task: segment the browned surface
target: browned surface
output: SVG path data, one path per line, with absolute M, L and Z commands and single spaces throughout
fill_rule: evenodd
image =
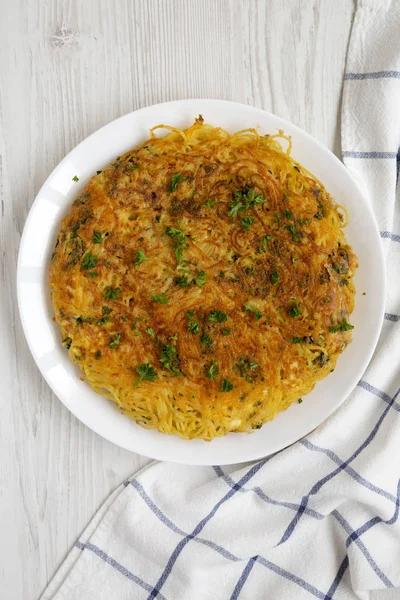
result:
M 313 387 L 315 381 L 329 373 L 351 336 L 351 331 L 330 333 L 329 328 L 347 319 L 352 310 L 354 290 L 351 280 L 357 261 L 337 224 L 341 223 L 327 193 L 306 171 L 301 172 L 285 154 L 277 152 L 277 142 L 250 137 L 229 138 L 199 123 L 189 130 L 191 140 L 184 143 L 180 136 L 152 140 L 118 159 L 100 174 L 93 177 L 63 222 L 51 269 L 51 285 L 56 317 L 66 338 L 71 338 L 70 357 L 79 364 L 94 387 L 108 389 L 121 407 L 144 425 L 180 431 L 182 435 L 210 437 L 231 429 L 243 430 L 260 425 Z M 234 217 L 228 215 L 237 192 L 244 194 L 240 200 L 244 205 L 249 193 L 263 198 Z M 158 374 L 155 382 L 143 381 L 136 387 L 138 365 L 150 363 Z M 159 362 L 166 344 L 177 348 L 172 373 Z M 175 254 L 176 241 L 166 233 L 171 226 L 184 234 L 181 266 Z M 222 311 L 227 317 L 224 322 L 210 322 L 212 311 Z M 214 360 L 220 372 L 213 380 L 206 376 Z M 98 262 L 92 269 L 83 268 L 89 252 Z M 168 191 L 174 174 L 184 176 L 174 191 Z M 220 392 L 224 377 L 234 385 L 232 392 Z M 117 298 L 105 299 L 108 287 L 121 290 Z M 196 273 L 205 271 L 205 285 L 195 285 Z M 167 296 L 167 305 L 152 301 L 152 294 Z M 189 320 L 198 322 L 199 334 L 188 331 Z M 248 231 L 240 224 L 243 217 L 253 219 Z M 139 249 L 149 259 L 136 265 Z M 101 243 L 93 243 L 93 232 L 101 232 Z M 183 287 L 177 281 L 185 275 L 190 285 Z M 243 308 L 245 303 L 263 314 L 259 314 Z M 210 199 L 219 200 L 210 207 L 203 205 Z M 119 346 L 109 347 L 118 335 Z M 188 310 L 195 310 L 194 317 L 187 317 Z M 189 423 L 195 413 L 197 424 Z M 211 419 L 212 424 L 204 425 L 204 419 Z M 186 424 L 187 411 L 193 412 Z

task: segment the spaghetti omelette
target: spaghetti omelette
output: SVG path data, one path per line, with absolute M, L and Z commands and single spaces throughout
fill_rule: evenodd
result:
M 94 390 L 115 402 L 122 411 L 142 426 L 183 437 L 208 440 L 232 432 L 247 432 L 258 428 L 313 389 L 316 382 L 329 374 L 351 339 L 350 315 L 353 309 L 355 291 L 352 279 L 358 262 L 342 231 L 348 219 L 345 209 L 335 204 L 321 183 L 290 156 L 291 140 L 283 134 L 260 136 L 254 128 L 232 134 L 209 125 L 200 117 L 186 130 L 160 125 L 151 130 L 151 138 L 94 175 L 63 221 L 51 263 L 50 281 L 55 318 L 61 328 L 63 344 Z M 163 138 L 155 134 L 161 129 L 169 130 Z

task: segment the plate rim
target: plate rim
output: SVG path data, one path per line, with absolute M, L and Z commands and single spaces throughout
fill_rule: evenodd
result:
M 318 417 L 315 422 L 310 421 L 310 429 L 301 436 L 295 435 L 285 440 L 281 447 L 275 450 L 263 452 L 261 447 L 258 451 L 251 452 L 239 459 L 236 455 L 232 460 L 224 460 L 216 462 L 201 460 L 201 452 L 191 456 L 189 451 L 190 461 L 181 458 L 178 451 L 165 457 L 162 452 L 158 451 L 153 452 L 151 448 L 146 447 L 143 455 L 140 448 L 133 448 L 116 440 L 116 437 L 103 431 L 89 419 L 77 415 L 66 397 L 62 397 L 54 389 L 51 381 L 41 367 L 36 350 L 29 336 L 29 325 L 25 317 L 25 310 L 21 289 L 21 258 L 28 230 L 40 197 L 44 190 L 48 187 L 51 180 L 77 150 L 108 128 L 112 130 L 116 123 L 135 115 L 140 118 L 140 114 L 145 112 L 176 105 L 183 105 L 197 102 L 202 104 L 215 103 L 222 105 L 232 105 L 237 108 L 250 110 L 279 122 L 283 128 L 287 127 L 309 141 L 332 161 L 352 182 L 357 189 L 374 227 L 376 235 L 376 248 L 379 254 L 378 261 L 381 267 L 379 284 L 381 291 L 379 295 L 379 311 L 377 311 L 375 328 L 368 351 L 364 356 L 362 367 L 357 370 L 364 373 L 370 362 L 377 345 L 381 331 L 384 315 L 386 296 L 386 284 L 384 252 L 378 226 L 375 215 L 364 191 L 357 180 L 344 164 L 331 150 L 310 134 L 295 124 L 273 113 L 251 105 L 234 101 L 209 98 L 191 98 L 169 101 L 143 107 L 125 114 L 105 124 L 93 132 L 68 152 L 50 173 L 36 195 L 25 222 L 19 246 L 16 273 L 17 302 L 24 335 L 37 367 L 54 394 L 73 415 L 86 426 L 100 436 L 122 448 L 157 460 L 166 460 L 176 463 L 194 465 L 204 465 L 241 463 L 260 459 L 285 449 L 308 435 L 327 420 L 343 403 L 355 388 L 356 383 L 348 386 L 348 390 L 335 404 L 334 402 L 321 421 Z M 42 267 L 46 264 L 46 257 L 44 257 Z M 239 435 L 232 433 L 228 435 Z

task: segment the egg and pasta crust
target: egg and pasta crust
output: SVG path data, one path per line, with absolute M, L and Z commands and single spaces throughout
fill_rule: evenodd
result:
M 349 317 L 353 309 L 355 291 L 352 278 L 358 262 L 342 231 L 348 218 L 345 209 L 335 204 L 321 183 L 290 156 L 291 140 L 282 133 L 260 136 L 254 128 L 231 134 L 205 123 L 200 115 L 186 131 L 162 125 L 153 128 L 149 140 L 123 155 L 92 178 L 63 221 L 51 263 L 50 280 L 55 317 L 62 330 L 62 342 L 94 390 L 114 401 L 125 414 L 143 426 L 187 438 L 211 439 L 232 432 L 247 432 L 258 428 L 313 389 L 316 382 L 328 375 L 352 338 Z

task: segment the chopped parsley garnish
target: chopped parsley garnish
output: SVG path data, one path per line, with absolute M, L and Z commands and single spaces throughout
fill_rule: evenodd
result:
M 267 250 L 269 241 L 271 240 L 271 236 L 264 236 L 261 244 L 257 249 L 257 253 L 261 254 Z
M 229 202 L 230 209 L 228 212 L 228 216 L 229 216 L 235 219 L 237 216 L 239 211 L 243 211 L 244 210 L 244 206 L 242 202 L 240 201 L 235 201 L 233 200 Z
M 211 310 L 208 316 L 208 321 L 221 323 L 226 321 L 228 317 L 227 314 L 221 311 L 215 310 Z
M 165 292 L 159 295 L 153 293 L 151 297 L 153 301 L 162 304 L 168 304 L 168 299 Z
M 198 334 L 200 333 L 200 329 L 199 324 L 197 321 L 192 320 L 188 322 L 188 326 L 187 327 L 189 332 L 190 332 L 197 335 Z
M 229 335 L 231 332 L 231 328 L 222 328 L 221 331 L 224 336 Z
M 84 257 L 81 263 L 82 268 L 88 270 L 93 268 L 97 265 L 98 257 L 88 252 Z
M 188 270 L 188 268 L 184 266 L 183 254 L 183 250 L 189 246 L 188 239 L 187 235 L 179 229 L 169 226 L 165 232 L 174 242 L 175 256 L 178 263 L 178 267 L 184 270 Z
M 240 220 L 240 225 L 245 231 L 249 231 L 252 224 L 253 224 L 254 220 L 254 218 L 252 217 L 245 217 Z
M 235 364 L 235 368 L 238 372 L 241 377 L 245 379 L 251 383 L 253 379 L 251 376 L 252 372 L 256 370 L 259 366 L 257 363 L 253 362 L 246 356 L 241 356 L 239 362 Z
M 109 315 L 113 310 L 112 308 L 107 306 L 103 306 L 102 309 L 102 314 L 105 315 Z
M 96 322 L 97 325 L 101 326 L 109 322 L 110 321 L 110 317 L 108 316 L 104 316 L 104 317 Z
M 355 327 L 354 326 L 348 323 L 346 319 L 344 319 L 339 323 L 338 323 L 334 326 L 329 327 L 329 331 L 332 333 L 335 333 L 339 331 L 346 331 L 351 330 Z
M 218 375 L 220 371 L 217 361 L 213 360 L 210 365 L 207 369 L 206 374 L 207 378 L 211 379 L 215 379 Z
M 137 328 L 137 324 L 140 320 L 141 321 L 145 319 L 142 317 L 136 317 L 133 324 L 131 328 L 132 330 L 136 330 Z
M 117 333 L 114 337 L 111 338 L 109 345 L 110 348 L 114 349 L 118 347 L 120 343 L 121 334 Z
M 283 211 L 285 218 L 286 218 L 290 220 L 293 220 L 294 216 L 292 212 L 285 210 Z
M 213 342 L 211 337 L 209 335 L 205 334 L 203 334 L 200 339 L 200 343 L 206 346 L 211 346 Z
M 262 312 L 257 309 L 254 307 L 248 304 L 244 304 L 244 310 L 247 311 L 254 313 L 255 319 L 256 321 L 260 320 L 262 316 Z
M 143 250 L 144 249 L 139 249 L 136 254 L 135 263 L 138 266 L 144 262 L 149 260 L 147 256 L 145 254 Z
M 185 288 L 189 287 L 190 283 L 186 275 L 183 275 L 183 276 L 175 278 L 174 280 L 176 284 L 180 286 L 181 288 Z
M 302 316 L 302 312 L 300 308 L 299 309 L 300 301 L 298 300 L 293 299 L 294 305 L 288 310 L 288 314 L 293 318 L 297 317 Z
M 189 309 L 191 310 L 188 310 L 186 314 L 189 319 L 193 319 L 195 314 L 195 311 L 193 309 Z
M 99 170 L 97 171 L 96 172 L 97 176 L 98 175 L 102 173 L 102 172 L 103 171 Z
M 88 277 L 93 278 L 99 277 L 98 276 L 98 272 L 92 271 L 87 273 Z
M 291 224 L 287 226 L 287 229 L 291 232 L 292 238 L 292 239 L 294 242 L 298 242 L 299 240 L 299 238 L 298 233 L 294 224 Z
M 154 338 L 155 337 L 155 333 L 153 329 L 151 328 L 147 328 L 145 331 L 152 337 Z
M 74 177 L 72 179 L 73 181 L 78 182 L 79 180 L 79 179 L 75 174 Z
M 228 392 L 232 390 L 233 389 L 233 385 L 228 379 L 224 379 L 221 381 L 221 385 L 220 392 Z
M 130 171 L 138 169 L 138 165 L 134 164 L 131 164 L 126 166 L 126 171 Z
M 157 376 L 157 372 L 149 363 L 145 363 L 145 364 L 140 365 L 136 368 L 136 372 L 139 374 L 139 378 L 134 385 L 134 387 L 136 387 L 142 382 L 140 381 L 146 380 L 152 382 L 156 380 Z
M 281 216 L 280 213 L 276 212 L 275 214 L 274 212 L 274 219 L 277 224 L 279 224 L 281 220 Z
M 290 340 L 293 344 L 294 343 L 298 344 L 303 342 L 303 338 L 301 337 L 295 336 L 290 339 Z
M 339 274 L 347 274 L 349 270 L 349 268 L 347 264 L 343 262 L 339 262 L 337 263 L 332 265 L 333 269 Z
M 176 376 L 183 375 L 180 369 L 180 361 L 176 347 L 168 344 L 163 344 L 162 351 L 160 361 L 164 368 L 170 371 L 172 375 Z
M 110 286 L 107 286 L 105 293 L 105 299 L 116 299 L 120 296 L 121 292 L 121 289 L 119 288 L 114 288 Z
M 62 340 L 62 345 L 68 349 L 71 347 L 73 341 L 72 338 L 68 337 Z
M 201 288 L 204 284 L 206 280 L 207 275 L 206 275 L 205 271 L 200 271 L 196 270 L 195 280 L 194 280 L 196 285 Z
M 221 270 L 219 274 L 220 279 L 221 278 L 225 278 L 225 272 Z
M 80 316 L 76 317 L 72 317 L 72 318 L 77 324 L 81 324 L 85 322 L 90 323 L 94 322 L 92 321 L 94 320 L 90 317 Z
M 97 350 L 94 354 L 94 355 L 96 359 L 100 359 L 102 356 L 102 352 L 99 350 Z
M 202 206 L 209 208 L 213 208 L 218 202 L 219 201 L 217 198 L 211 199 L 209 198 Z
M 102 241 L 102 236 L 101 232 L 97 231 L 94 231 L 92 239 L 92 243 L 96 244 L 100 244 Z
M 170 184 L 168 188 L 168 192 L 170 193 L 175 192 L 180 182 L 184 181 L 186 178 L 180 173 L 175 173 L 177 174 L 173 174 L 171 180 Z
M 298 401 L 299 405 L 300 404 L 303 402 L 302 398 L 299 398 Z
M 277 283 L 279 279 L 279 275 L 277 271 L 274 271 L 271 275 L 271 280 L 272 284 L 273 284 Z
M 235 219 L 239 213 L 264 202 L 264 197 L 260 194 L 256 194 L 254 189 L 250 189 L 247 185 L 243 191 L 238 191 L 234 192 L 233 199 L 229 203 L 230 209 L 227 214 Z
M 264 197 L 260 194 L 256 194 L 254 189 L 248 189 L 246 193 L 245 198 L 246 208 L 250 207 L 251 206 L 255 206 L 264 202 Z

